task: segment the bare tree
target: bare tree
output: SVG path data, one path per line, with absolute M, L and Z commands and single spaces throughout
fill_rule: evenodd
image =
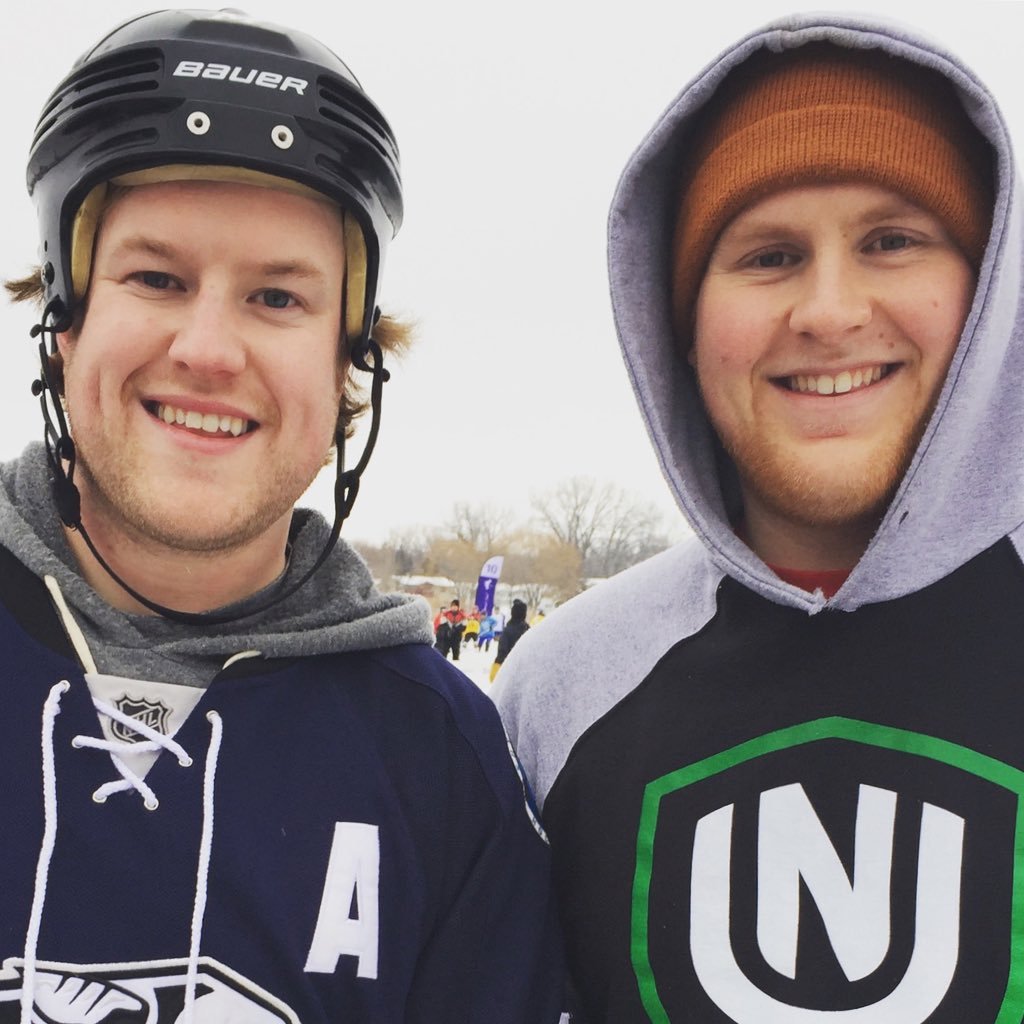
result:
M 581 588 L 581 559 L 577 549 L 546 533 L 522 531 L 510 539 L 502 573 L 503 581 L 532 608 L 537 608 L 545 598 L 560 603 L 577 594 Z
M 385 546 L 392 549 L 396 575 L 410 575 L 422 573 L 424 559 L 430 543 L 432 533 L 424 527 L 410 527 L 403 530 L 391 531 Z
M 480 553 L 473 545 L 465 541 L 437 534 L 431 541 L 427 555 L 428 564 L 432 565 L 436 573 L 450 578 L 455 584 L 456 595 L 462 604 L 470 606 L 475 595 L 477 580 L 482 562 Z
M 565 480 L 548 492 L 533 497 L 531 504 L 542 522 L 560 542 L 574 547 L 585 562 L 589 554 L 604 516 L 604 507 L 607 497 L 604 491 L 612 485 L 599 485 L 594 478 L 577 476 Z
M 574 477 L 566 480 L 550 491 L 533 498 L 532 505 L 540 520 L 558 541 L 573 547 L 579 552 L 583 573 L 587 576 L 609 576 L 667 546 L 662 530 L 659 513 L 615 483 L 598 481 L 589 477 Z
M 532 607 L 547 599 L 561 602 L 582 590 L 585 578 L 610 576 L 670 545 L 658 512 L 617 484 L 574 476 L 546 493 L 533 497 L 532 504 L 540 527 L 512 526 L 509 511 L 487 503 L 456 503 L 443 526 L 416 526 L 393 532 L 385 544 L 353 543 L 369 564 L 374 577 L 391 587 L 393 578 L 410 575 L 443 576 L 453 580 L 458 598 L 469 607 L 473 601 L 479 572 L 486 560 L 497 553 L 506 556 L 501 581 L 512 586 Z
M 493 554 L 498 553 L 503 539 L 510 531 L 511 517 L 509 511 L 489 503 L 471 504 L 467 502 L 457 502 L 453 506 L 451 515 L 447 525 L 449 530 L 456 539 L 471 545 L 486 558 Z
M 390 589 L 396 577 L 412 575 L 422 572 L 425 557 L 429 547 L 429 535 L 421 526 L 391 532 L 386 542 L 379 544 L 352 539 L 351 545 L 365 560 L 374 578 Z

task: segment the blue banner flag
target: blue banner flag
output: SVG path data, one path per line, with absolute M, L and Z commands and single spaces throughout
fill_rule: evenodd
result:
M 500 576 L 503 564 L 503 556 L 493 556 L 486 561 L 481 570 L 477 587 L 475 603 L 481 614 L 488 615 L 493 611 L 496 585 Z

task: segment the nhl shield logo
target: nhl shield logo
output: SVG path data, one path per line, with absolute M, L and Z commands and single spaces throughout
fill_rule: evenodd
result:
M 929 736 L 832 717 L 769 734 L 654 780 L 645 787 L 632 900 L 632 961 L 646 1015 L 658 1024 L 691 1019 L 752 1024 L 1018 1024 L 1024 1016 L 1024 899 L 1019 891 L 1024 873 L 1024 773 L 969 749 Z
M 158 732 L 167 733 L 170 714 L 170 708 L 161 702 L 135 698 L 125 694 L 114 703 L 117 709 L 127 716 Z M 129 743 L 140 742 L 146 738 L 123 723 L 116 720 L 111 720 L 111 731 L 118 740 Z

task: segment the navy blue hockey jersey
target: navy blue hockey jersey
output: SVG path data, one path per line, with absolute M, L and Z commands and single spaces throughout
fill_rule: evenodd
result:
M 238 661 L 217 676 L 173 739 L 181 750 L 163 750 L 144 779 L 155 800 L 152 810 L 132 787 L 119 791 L 111 751 L 87 745 L 102 740 L 99 715 L 40 582 L 4 551 L 0 568 L 0 642 L 5 711 L 0 718 L 0 820 L 3 832 L 0 896 L 0 1022 L 21 1020 L 22 988 L 31 986 L 33 1020 L 68 1024 L 178 1021 L 188 999 L 196 1021 L 484 1024 L 558 1022 L 560 997 L 559 952 L 549 893 L 547 845 L 532 816 L 501 725 L 489 700 L 425 645 L 272 662 L 257 658 Z

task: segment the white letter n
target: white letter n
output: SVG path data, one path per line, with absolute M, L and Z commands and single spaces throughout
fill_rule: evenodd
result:
M 758 940 L 765 959 L 776 971 L 795 979 L 801 878 L 817 905 L 838 960 L 850 981 L 866 977 L 881 965 L 890 945 L 890 883 L 897 794 L 868 785 L 860 785 L 855 828 L 855 859 L 852 882 L 800 784 L 794 784 L 767 791 L 761 797 L 758 848 Z
M 378 897 L 380 852 L 378 826 L 361 823 L 336 822 L 333 840 L 317 923 L 304 971 L 330 974 L 336 970 L 339 958 L 344 955 L 357 957 L 357 977 L 375 979 L 377 975 L 379 914 Z M 357 916 L 351 916 L 354 902 Z

